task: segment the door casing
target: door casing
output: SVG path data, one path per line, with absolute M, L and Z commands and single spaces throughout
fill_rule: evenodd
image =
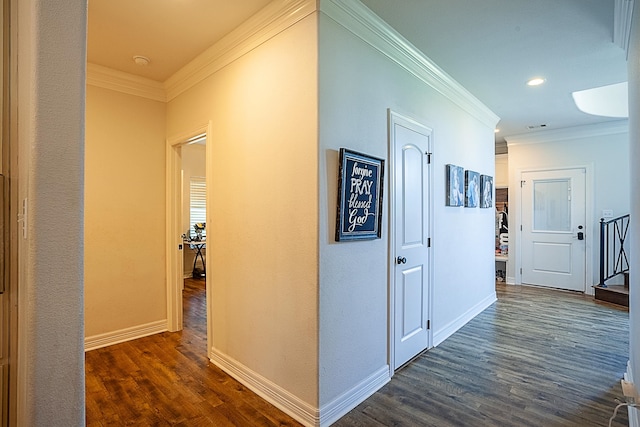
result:
M 181 236 L 184 231 L 182 227 L 182 206 L 181 202 L 182 184 L 182 168 L 180 152 L 180 147 L 190 139 L 198 135 L 206 134 L 206 165 L 205 169 L 207 188 L 212 188 L 210 167 L 212 154 L 211 141 L 212 125 L 211 122 L 167 139 L 166 152 L 166 259 L 167 329 L 172 332 L 183 330 L 183 316 L 182 293 L 184 276 L 182 262 L 184 247 Z M 207 309 L 207 354 L 210 358 L 212 340 L 211 290 L 213 286 L 209 280 L 211 263 L 207 261 L 205 276 L 207 280 L 206 293 Z M 207 222 L 211 222 L 211 213 L 207 202 Z M 179 251 L 178 246 L 182 245 L 183 249 Z

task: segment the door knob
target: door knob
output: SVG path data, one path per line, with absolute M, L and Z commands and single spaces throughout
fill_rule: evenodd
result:
M 398 256 L 396 262 L 397 260 L 397 264 L 406 264 L 406 260 L 407 261 L 405 257 L 402 257 Z

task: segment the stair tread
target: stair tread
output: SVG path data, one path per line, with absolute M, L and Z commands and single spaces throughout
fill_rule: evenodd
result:
M 595 288 L 601 291 L 607 291 L 616 293 L 629 294 L 629 288 L 624 286 L 625 285 L 607 285 L 607 287 L 595 286 Z

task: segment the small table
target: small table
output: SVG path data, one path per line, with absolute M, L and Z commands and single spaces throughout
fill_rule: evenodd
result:
M 184 243 L 189 244 L 190 248 L 196 252 L 194 259 L 192 274 L 193 277 L 204 277 L 206 273 L 206 265 L 204 257 L 202 253 L 202 249 L 206 247 L 206 240 L 199 241 L 195 241 L 187 241 Z M 202 262 L 203 268 L 201 274 L 196 268 L 197 262 L 199 256 Z
M 506 281 L 506 274 L 508 258 L 508 255 L 497 254 L 496 253 L 495 258 L 496 263 L 504 263 L 504 270 L 496 266 L 496 280 L 501 281 Z

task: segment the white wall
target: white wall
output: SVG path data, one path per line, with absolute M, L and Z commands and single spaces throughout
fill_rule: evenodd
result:
M 575 167 L 585 166 L 590 173 L 587 177 L 587 200 L 593 200 L 593 209 L 587 212 L 587 220 L 591 219 L 591 223 L 585 226 L 587 246 L 591 248 L 592 257 L 587 260 L 591 268 L 587 271 L 587 280 L 591 280 L 586 289 L 592 294 L 592 286 L 599 280 L 599 221 L 603 209 L 612 209 L 616 217 L 629 213 L 629 165 L 627 161 L 629 146 L 628 126 L 626 121 L 616 121 L 602 124 L 551 131 L 545 131 L 527 135 L 508 137 L 509 153 L 509 214 L 511 228 L 509 237 L 510 243 L 510 255 L 508 271 L 516 276 L 507 278 L 508 283 L 521 283 L 516 264 L 519 249 L 518 234 L 512 231 L 519 225 L 518 219 L 520 214 L 520 175 L 522 171 L 550 168 Z
M 10 362 L 17 369 L 17 411 L 11 415 L 17 426 L 79 426 L 85 424 L 84 407 L 83 289 L 83 163 L 86 0 L 22 0 L 11 2 L 11 9 L 18 14 L 11 27 L 13 47 L 11 59 L 18 69 L 12 69 L 12 105 L 18 109 L 12 111 L 12 157 L 19 151 L 18 160 L 19 188 L 19 200 L 27 199 L 26 236 L 13 235 L 12 244 L 19 246 L 18 309 L 18 359 Z M 20 204 L 11 208 L 15 215 Z
M 630 182 L 631 210 L 631 232 L 630 285 L 630 360 L 628 373 L 636 386 L 636 391 L 640 390 L 640 295 L 638 291 L 640 284 L 640 230 L 638 218 L 640 218 L 640 3 L 636 1 L 634 7 L 632 31 L 628 62 L 629 90 L 629 123 L 630 139 L 629 162 L 631 170 Z M 630 426 L 640 426 L 640 409 L 631 409 Z
M 468 319 L 495 299 L 493 238 L 494 234 L 494 209 L 445 208 L 445 164 L 451 163 L 494 176 L 494 125 L 478 120 L 434 89 L 406 71 L 322 12 L 320 20 L 320 136 L 319 170 L 320 220 L 319 224 L 320 272 L 320 408 L 329 408 L 346 395 L 354 392 L 388 365 L 388 297 L 389 257 L 388 186 L 385 182 L 382 238 L 378 240 L 336 243 L 334 239 L 336 211 L 339 148 L 344 147 L 382 158 L 388 159 L 387 108 L 407 115 L 433 128 L 433 203 L 433 295 L 431 319 L 436 343 L 445 338 Z M 342 13 L 325 3 L 328 13 L 338 17 Z M 358 7 L 354 2 L 336 2 L 348 6 Z

